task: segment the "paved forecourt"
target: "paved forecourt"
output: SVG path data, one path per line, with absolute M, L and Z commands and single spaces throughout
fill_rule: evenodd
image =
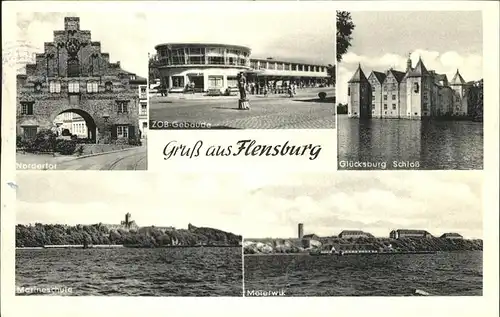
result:
M 150 100 L 150 112 L 151 128 L 155 130 L 155 120 L 164 126 L 165 122 L 190 123 L 198 125 L 203 124 L 210 124 L 211 128 L 246 129 L 331 129 L 335 128 L 334 102 L 330 97 L 327 101 L 320 101 L 316 93 L 300 94 L 292 99 L 283 95 L 270 95 L 266 97 L 259 95 L 249 95 L 251 110 L 247 111 L 238 110 L 238 97 L 195 97 L 187 96 L 184 100 L 177 96 L 165 97 L 153 96 Z M 328 97 L 332 95 L 331 90 L 325 90 Z

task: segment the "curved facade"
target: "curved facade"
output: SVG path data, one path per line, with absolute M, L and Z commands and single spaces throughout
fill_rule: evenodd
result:
M 210 89 L 224 89 L 228 87 L 237 87 L 237 81 L 236 77 L 239 72 L 245 71 L 250 69 L 250 48 L 242 46 L 215 44 L 180 44 L 162 44 L 155 47 L 157 51 L 157 63 L 160 72 L 162 84 L 166 86 L 168 90 L 173 92 L 178 91 L 184 91 L 189 84 L 194 84 L 194 91 L 206 91 Z
M 161 82 L 171 92 L 182 92 L 192 89 L 194 84 L 194 91 L 200 92 L 215 89 L 237 88 L 237 74 L 245 71 L 249 83 L 259 83 L 263 85 L 271 81 L 294 81 L 309 84 L 323 83 L 328 77 L 327 66 L 323 65 L 316 65 L 271 59 L 251 59 L 251 48 L 243 46 L 219 44 L 174 43 L 170 44 L 160 44 L 155 47 L 157 52 L 156 63 L 159 70 Z

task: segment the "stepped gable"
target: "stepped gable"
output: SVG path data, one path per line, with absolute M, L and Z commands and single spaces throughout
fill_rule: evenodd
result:
M 456 73 L 450 83 L 452 85 L 465 85 L 466 83 L 465 81 L 459 72 L 458 68 L 456 72 Z
M 419 58 L 419 60 L 416 66 L 409 72 L 408 77 L 419 77 L 428 76 L 429 74 L 429 73 L 424 64 L 421 58 Z
M 352 78 L 347 82 L 350 83 L 367 82 L 369 81 L 367 79 L 361 68 L 361 65 L 359 64 L 357 69 Z

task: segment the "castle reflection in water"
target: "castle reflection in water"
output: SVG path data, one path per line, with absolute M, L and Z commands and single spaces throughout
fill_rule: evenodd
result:
M 462 121 L 392 120 L 350 120 L 347 115 L 339 115 L 337 120 L 338 128 L 338 169 L 398 169 L 455 170 L 483 169 L 483 126 L 482 122 Z

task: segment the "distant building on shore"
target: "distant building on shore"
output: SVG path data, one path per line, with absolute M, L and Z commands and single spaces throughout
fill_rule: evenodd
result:
M 431 238 L 432 236 L 428 231 L 424 230 L 404 229 L 399 229 L 397 230 L 392 230 L 390 233 L 390 238 L 394 239 L 407 238 Z
M 338 237 L 343 239 L 352 238 L 360 238 L 362 237 L 367 238 L 371 238 L 375 237 L 371 234 L 360 230 L 343 230 L 338 236 Z
M 399 118 L 420 120 L 427 117 L 452 116 L 468 116 L 472 114 L 468 102 L 469 91 L 473 86 L 465 82 L 458 69 L 452 80 L 448 81 L 446 74 L 439 74 L 432 70 L 427 70 L 421 58 L 413 68 L 411 60 L 408 56 L 406 72 L 391 69 L 384 72 L 372 71 L 367 78 L 361 68 L 361 63 L 348 83 L 348 118 Z
M 447 239 L 463 239 L 463 236 L 457 233 L 445 233 L 441 235 L 440 238 Z
M 304 235 L 303 238 L 304 239 L 311 239 L 318 240 L 320 237 L 315 234 L 306 234 L 308 235 Z
M 120 230 L 118 229 L 125 230 L 135 230 L 139 229 L 139 227 L 134 220 L 131 220 L 131 214 L 126 212 L 124 221 L 121 221 L 120 224 L 101 224 L 109 230 Z
M 302 242 L 302 247 L 307 249 L 308 248 L 315 247 L 319 247 L 323 244 L 320 241 L 320 237 L 315 234 L 306 234 L 308 235 L 304 235 L 301 240 Z

